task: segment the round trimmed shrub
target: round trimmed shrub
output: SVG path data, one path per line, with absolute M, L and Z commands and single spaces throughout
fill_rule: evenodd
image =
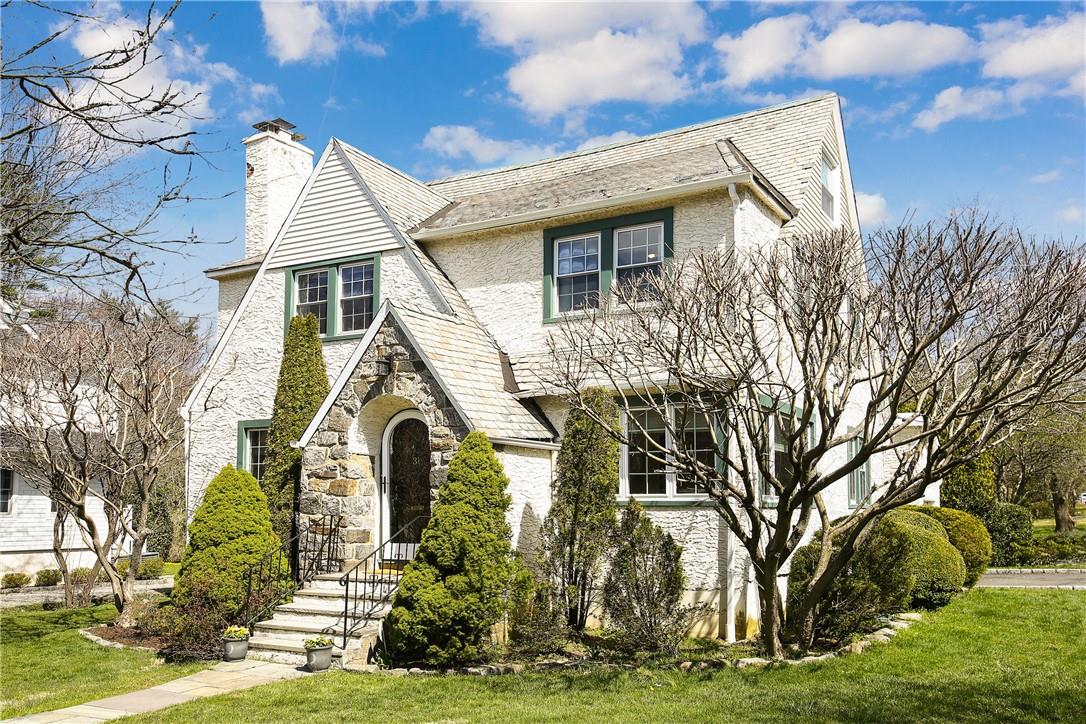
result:
M 1033 539 L 1032 518 L 1028 509 L 1009 503 L 998 502 L 994 504 L 988 517 L 984 519 L 991 538 L 993 553 L 991 564 L 998 566 L 1012 565 L 1028 562 Z
M 386 622 L 391 652 L 397 660 L 443 665 L 466 663 L 484 658 L 491 628 L 502 619 L 509 607 L 510 593 L 517 583 L 519 567 L 513 558 L 510 545 L 511 531 L 505 516 L 511 500 L 506 491 L 509 481 L 486 436 L 476 431 L 466 436 L 454 454 L 414 560 L 405 569 L 401 584 Z
M 990 564 L 993 552 L 991 538 L 988 531 L 980 519 L 967 512 L 945 507 L 918 506 L 910 509 L 930 517 L 942 524 L 950 542 L 961 554 L 966 568 L 966 585 L 973 586 Z
M 918 507 L 910 506 L 911 507 L 900 508 L 895 510 L 890 513 L 896 520 L 910 524 L 924 529 L 945 539 L 949 539 L 947 530 L 941 522 L 930 517 L 924 514 Z
M 161 558 L 156 557 L 143 560 L 140 564 L 136 576 L 138 580 L 147 580 L 161 577 L 164 570 L 164 564 Z
M 37 572 L 35 579 L 35 586 L 41 587 L 58 585 L 62 580 L 62 573 L 57 569 L 42 569 Z
M 198 590 L 207 600 L 200 603 L 202 607 L 210 606 L 233 615 L 242 605 L 246 589 L 246 573 L 248 568 L 279 548 L 280 540 L 273 529 L 266 498 L 255 478 L 249 472 L 227 465 L 211 481 L 189 527 L 190 540 L 180 566 L 172 596 L 175 605 L 183 607 L 192 602 L 194 592 Z M 283 581 L 289 580 L 290 570 L 283 570 Z
M 24 587 L 29 585 L 31 581 L 30 575 L 20 572 L 11 572 L 4 575 L 0 584 L 0 588 L 7 589 L 15 589 Z
M 966 580 L 966 569 L 962 555 L 950 544 L 945 529 L 936 521 L 915 511 L 895 510 L 886 514 L 884 518 L 909 528 L 909 551 L 907 567 L 914 580 L 911 596 L 913 606 L 934 607 L 945 605 L 955 593 L 960 592 Z M 932 531 L 932 523 L 938 526 L 941 533 Z M 921 519 L 928 521 L 921 523 Z

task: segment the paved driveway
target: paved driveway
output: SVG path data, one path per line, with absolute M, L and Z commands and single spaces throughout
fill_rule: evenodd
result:
M 1003 570 L 996 570 L 985 573 L 976 585 L 980 587 L 1031 588 L 1054 588 L 1086 591 L 1086 570 L 1066 569 L 1054 572 L 1059 569 L 1046 569 L 1042 571 L 1030 571 L 1026 570 L 1011 572 Z

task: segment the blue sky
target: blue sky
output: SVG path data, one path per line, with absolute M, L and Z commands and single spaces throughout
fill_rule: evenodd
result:
M 794 3 L 788 2 L 685 4 L 280 3 L 188 1 L 177 12 L 154 74 L 199 97 L 201 146 L 209 151 L 189 191 L 223 199 L 198 202 L 161 220 L 164 234 L 190 228 L 210 245 L 196 247 L 192 257 L 158 264 L 167 278 L 184 282 L 192 311 L 210 315 L 215 307 L 214 287 L 199 271 L 242 255 L 243 151 L 240 142 L 255 121 L 279 115 L 294 123 L 318 154 L 333 134 L 423 179 L 526 160 L 699 122 L 830 90 L 842 95 L 851 165 L 866 231 L 913 213 L 923 219 L 975 201 L 1037 234 L 1083 238 L 1086 197 L 1086 24 L 1083 3 Z M 34 36 L 34 16 L 9 7 L 5 12 L 5 48 Z M 117 22 L 146 11 L 146 4 L 101 4 L 104 16 Z

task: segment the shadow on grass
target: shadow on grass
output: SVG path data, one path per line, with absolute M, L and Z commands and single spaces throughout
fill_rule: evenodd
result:
M 0 610 L 0 619 L 6 644 L 39 639 L 45 636 L 77 628 L 82 628 L 109 623 L 117 616 L 116 608 L 110 603 L 84 608 L 46 611 L 39 606 Z

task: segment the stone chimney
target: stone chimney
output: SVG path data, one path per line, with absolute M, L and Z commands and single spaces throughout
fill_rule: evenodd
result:
M 246 148 L 245 221 L 245 256 L 248 257 L 265 253 L 289 212 L 312 170 L 313 151 L 298 142 L 304 137 L 291 131 L 296 126 L 280 118 L 255 124 L 256 133 L 243 140 Z

